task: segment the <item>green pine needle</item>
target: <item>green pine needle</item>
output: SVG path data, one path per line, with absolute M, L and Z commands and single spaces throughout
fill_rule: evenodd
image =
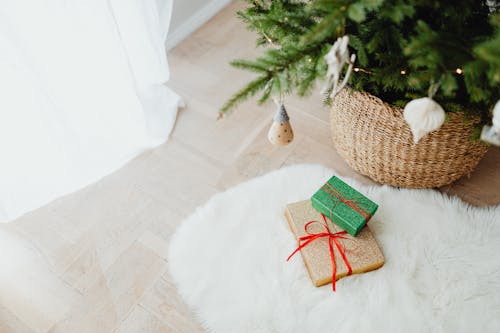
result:
M 267 82 L 271 79 L 267 76 L 262 76 L 252 81 L 246 86 L 235 94 L 223 105 L 219 112 L 219 118 L 221 118 L 226 114 L 231 111 L 240 103 L 251 97 L 266 86 Z
M 402 106 L 412 99 L 426 96 L 431 82 L 439 82 L 441 86 L 433 98 L 449 112 L 461 110 L 470 115 L 478 115 L 486 122 L 492 107 L 500 97 L 500 24 L 499 1 L 489 0 L 446 0 L 440 1 L 398 0 L 246 0 L 248 6 L 237 14 L 250 30 L 257 33 L 256 44 L 263 47 L 263 52 L 255 60 L 236 60 L 230 63 L 237 68 L 255 73 L 259 76 L 233 95 L 221 108 L 220 115 L 226 114 L 243 101 L 261 92 L 259 103 L 263 103 L 272 97 L 282 97 L 294 93 L 303 96 L 312 92 L 317 82 L 324 79 L 327 67 L 324 57 L 339 36 L 348 35 L 350 39 L 350 51 L 358 56 L 355 65 L 358 69 L 352 74 L 349 83 L 352 88 L 369 92 L 394 105 Z

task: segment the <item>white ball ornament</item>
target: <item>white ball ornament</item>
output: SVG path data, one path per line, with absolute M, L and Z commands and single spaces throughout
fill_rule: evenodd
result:
M 493 110 L 492 126 L 484 125 L 481 135 L 481 140 L 493 145 L 500 146 L 500 99 L 496 104 Z
M 495 131 L 500 132 L 500 100 L 498 101 L 497 101 L 493 110 L 493 120 L 492 118 L 493 127 L 497 130 Z
M 430 132 L 439 129 L 445 121 L 445 113 L 442 107 L 431 98 L 425 97 L 410 101 L 404 108 L 404 119 L 408 124 L 413 135 L 414 143 L 418 143 L 420 139 Z

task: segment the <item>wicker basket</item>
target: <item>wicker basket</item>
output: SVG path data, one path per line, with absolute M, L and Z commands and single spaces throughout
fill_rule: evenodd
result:
M 430 133 L 420 140 L 418 144 L 414 144 L 410 130 L 403 118 L 402 109 L 391 106 L 372 95 L 361 92 L 344 90 L 334 99 L 330 115 L 333 142 L 338 152 L 352 168 L 378 182 L 399 187 L 418 188 L 429 188 L 443 186 L 471 172 L 487 151 L 487 146 L 479 141 L 471 141 L 470 136 L 473 130 L 474 121 L 464 122 L 461 114 L 450 114 L 450 117 L 440 129 Z

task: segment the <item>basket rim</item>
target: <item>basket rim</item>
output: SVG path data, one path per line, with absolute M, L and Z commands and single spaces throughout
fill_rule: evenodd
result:
M 404 108 L 396 105 L 391 104 L 385 101 L 376 95 L 370 93 L 366 91 L 361 91 L 347 86 L 343 89 L 346 91 L 341 91 L 340 94 L 347 93 L 350 97 L 357 94 L 364 96 L 374 101 L 378 104 L 382 105 L 384 110 L 390 110 L 393 116 L 399 117 L 399 116 L 403 117 Z M 451 120 L 457 120 L 457 118 L 461 118 L 463 125 L 473 125 L 477 124 L 481 122 L 481 117 L 477 115 L 469 115 L 463 111 L 445 111 L 446 116 L 445 123 Z M 476 141 L 480 141 L 478 138 Z
M 425 136 L 418 144 L 414 144 L 411 131 L 403 116 L 403 108 L 384 102 L 381 98 L 364 91 L 349 89 L 336 96 L 330 109 L 330 122 L 331 134 L 336 150 L 352 168 L 380 183 L 401 187 L 418 188 L 429 188 L 448 184 L 462 176 L 470 173 L 490 147 L 479 140 L 470 140 L 470 135 L 479 119 L 464 118 L 468 115 L 458 111 L 447 113 L 447 119 L 443 126 Z

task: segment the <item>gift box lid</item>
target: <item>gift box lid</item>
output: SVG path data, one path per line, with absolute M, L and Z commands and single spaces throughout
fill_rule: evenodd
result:
M 332 222 L 336 224 L 353 236 L 357 235 L 375 213 L 378 208 L 378 205 L 334 175 L 312 196 L 311 200 L 313 207 L 326 216 Z

